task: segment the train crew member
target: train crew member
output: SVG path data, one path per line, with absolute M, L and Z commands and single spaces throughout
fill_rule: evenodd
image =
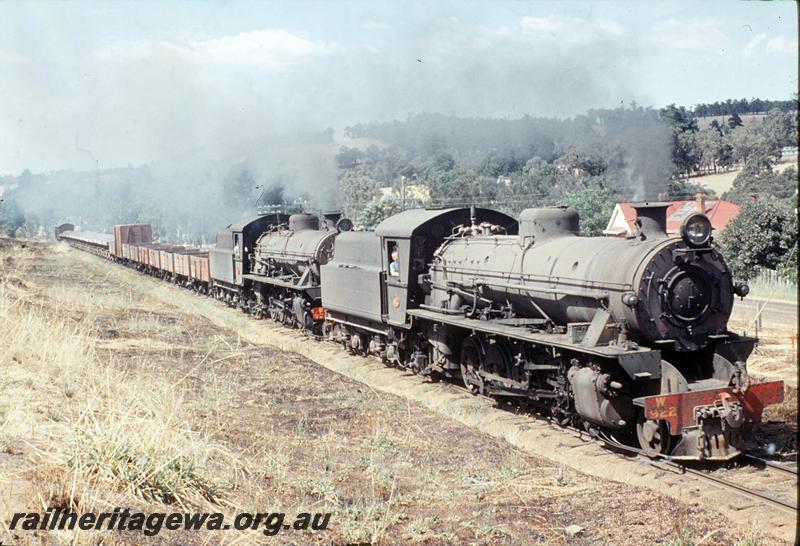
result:
M 400 275 L 399 252 L 397 248 L 398 247 L 394 247 L 391 253 L 391 261 L 389 265 L 389 270 L 390 276 L 394 276 L 399 277 Z

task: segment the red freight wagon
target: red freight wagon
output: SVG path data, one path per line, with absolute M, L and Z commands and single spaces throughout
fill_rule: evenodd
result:
M 148 247 L 144 245 L 139 245 L 141 246 L 137 246 L 138 252 L 138 262 L 144 265 L 148 265 Z
M 196 249 L 185 249 L 185 250 L 174 252 L 174 274 L 189 277 L 190 275 L 190 266 L 189 257 L 191 252 L 196 252 Z
M 205 283 L 210 283 L 209 264 L 209 256 L 207 251 L 200 254 L 190 255 L 189 259 L 190 263 L 190 277 Z
M 152 242 L 152 227 L 148 224 L 125 224 L 114 226 L 114 255 L 120 257 L 124 257 L 122 247 L 123 244 L 147 243 Z
M 184 248 L 178 245 L 172 244 L 160 244 L 155 245 L 157 254 L 158 254 L 156 267 L 157 267 L 161 270 L 174 273 L 174 258 L 173 253 Z
M 149 248 L 148 253 L 148 260 L 149 258 L 148 264 L 152 267 L 156 269 L 160 269 L 160 250 L 159 245 L 155 245 Z
M 173 259 L 173 247 L 168 247 L 166 248 L 161 248 L 159 252 L 159 257 L 161 269 L 170 273 L 174 273 Z
M 168 272 L 169 270 L 172 274 L 176 273 L 176 267 L 175 263 L 176 259 L 176 255 L 186 250 L 186 247 L 179 245 L 171 245 L 166 251 Z

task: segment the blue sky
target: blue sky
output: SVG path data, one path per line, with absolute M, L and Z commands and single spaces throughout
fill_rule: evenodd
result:
M 400 118 L 420 110 L 471 116 L 570 116 L 590 109 L 631 103 L 660 106 L 673 102 L 686 105 L 735 97 L 789 98 L 797 88 L 797 15 L 795 2 L 473 2 L 190 2 L 143 3 L 7 2 L 0 4 L 0 173 L 16 173 L 27 167 L 36 170 L 138 164 L 157 160 L 174 151 L 236 149 L 235 144 L 292 130 L 339 129 L 354 122 Z

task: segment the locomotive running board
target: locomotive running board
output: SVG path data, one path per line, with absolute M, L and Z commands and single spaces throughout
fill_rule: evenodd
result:
M 316 288 L 320 288 L 312 284 L 296 284 L 290 281 L 284 280 L 277 278 L 253 274 L 244 274 L 241 278 L 257 282 L 295 290 L 306 290 Z M 291 277 L 295 278 L 299 279 L 299 277 Z
M 644 348 L 629 349 L 627 350 L 617 346 L 601 346 L 589 347 L 572 342 L 567 334 L 534 333 L 526 328 L 502 324 L 495 321 L 470 319 L 462 316 L 448 315 L 422 309 L 412 309 L 407 312 L 410 316 L 427 321 L 447 324 L 468 330 L 506 337 L 537 344 L 548 345 L 583 353 L 609 358 L 614 358 L 625 355 L 654 352 L 650 349 Z

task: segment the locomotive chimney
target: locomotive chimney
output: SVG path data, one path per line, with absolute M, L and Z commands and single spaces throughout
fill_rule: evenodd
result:
M 646 202 L 631 204 L 636 211 L 637 217 L 635 222 L 638 229 L 638 234 L 644 238 L 662 238 L 667 236 L 666 228 L 667 210 L 671 202 Z
M 697 212 L 705 214 L 706 202 L 707 194 L 704 192 L 696 192 L 696 198 Z

